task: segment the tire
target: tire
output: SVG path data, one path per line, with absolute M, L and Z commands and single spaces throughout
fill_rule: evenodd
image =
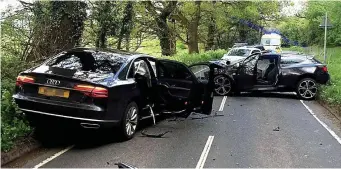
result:
M 306 100 L 311 100 L 315 99 L 316 96 L 318 91 L 318 87 L 316 81 L 314 79 L 310 78 L 304 78 L 300 80 L 296 86 L 296 93 L 299 99 Z
M 128 140 L 132 138 L 136 132 L 139 120 L 138 120 L 139 118 L 138 113 L 139 115 L 139 110 L 137 104 L 134 102 L 130 102 L 127 106 L 122 119 L 121 125 L 119 128 L 119 133 L 122 139 L 124 140 Z
M 216 95 L 223 96 L 230 95 L 232 91 L 232 81 L 228 76 L 224 75 L 218 75 L 214 77 L 215 88 L 214 91 Z

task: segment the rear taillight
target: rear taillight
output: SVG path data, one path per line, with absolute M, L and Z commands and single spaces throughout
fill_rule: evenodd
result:
M 325 67 L 322 67 L 322 71 L 324 72 L 328 72 L 327 66 L 323 66 Z
M 105 88 L 101 87 L 97 87 L 89 85 L 76 85 L 74 88 L 74 89 L 79 91 L 83 93 L 88 96 L 95 98 L 107 98 L 108 96 L 108 90 Z
M 16 82 L 16 86 L 22 86 L 22 84 L 27 83 L 34 83 L 34 78 L 29 76 L 23 76 L 19 75 L 17 78 Z

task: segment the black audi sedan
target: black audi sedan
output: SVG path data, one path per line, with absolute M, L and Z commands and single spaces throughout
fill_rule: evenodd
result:
M 152 117 L 160 113 L 176 113 L 187 116 L 192 112 L 210 114 L 212 109 L 214 83 L 213 78 L 214 68 L 218 65 L 207 63 L 197 64 L 188 67 L 179 62 L 168 60 L 160 60 L 147 55 L 115 50 L 84 48 L 76 48 L 61 53 L 48 59 L 44 63 L 20 73 L 17 78 L 14 98 L 19 107 L 26 115 L 32 125 L 38 128 L 45 128 L 68 125 L 86 128 L 117 128 L 121 136 L 126 139 L 132 138 L 140 119 Z
M 215 88 L 215 93 L 219 95 L 227 95 L 233 92 L 238 93 L 242 91 L 268 91 L 291 92 L 296 92 L 298 98 L 307 100 L 314 99 L 318 91 L 319 84 L 326 84 L 329 80 L 329 74 L 326 65 L 313 58 L 313 57 L 302 54 L 294 53 L 277 54 L 265 53 L 257 53 L 249 56 L 243 60 L 233 63 L 222 61 L 211 61 L 214 62 L 227 63 L 224 69 L 217 69 L 214 74 Z

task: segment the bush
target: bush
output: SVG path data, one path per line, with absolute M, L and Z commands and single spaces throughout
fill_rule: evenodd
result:
M 1 57 L 1 150 L 6 152 L 11 149 L 14 144 L 15 140 L 20 137 L 24 136 L 31 131 L 29 126 L 23 115 L 19 113 L 18 109 L 12 98 L 13 93 L 15 85 L 15 81 L 17 76 L 19 72 L 24 70 L 31 65 L 27 64 L 15 57 Z
M 187 64 L 185 65 L 189 65 L 201 62 L 205 62 L 213 60 L 221 59 L 226 52 L 227 54 L 227 51 L 225 50 L 217 50 L 213 51 L 207 51 L 203 53 L 195 53 L 193 54 L 181 53 L 171 57 L 162 57 L 160 58 L 174 60 Z

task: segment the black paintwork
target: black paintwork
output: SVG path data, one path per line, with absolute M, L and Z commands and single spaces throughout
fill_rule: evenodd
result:
M 261 91 L 295 91 L 298 82 L 302 79 L 308 77 L 313 78 L 317 83 L 322 84 L 326 84 L 329 80 L 329 76 L 328 72 L 324 72 L 322 69 L 325 65 L 321 63 L 312 57 L 296 53 L 287 53 L 282 56 L 278 54 L 270 54 L 267 53 L 263 54 L 256 54 L 250 56 L 244 60 L 237 63 L 232 63 L 231 65 L 227 65 L 222 69 L 215 69 L 215 76 L 222 74 L 228 76 L 232 80 L 233 86 L 233 90 L 238 91 L 250 91 L 254 90 Z M 274 59 L 277 70 L 276 74 L 278 79 L 272 83 L 264 84 L 260 84 L 257 78 L 257 67 L 247 67 L 248 59 L 253 57 L 257 57 L 257 62 L 262 59 Z M 225 61 L 219 60 L 221 61 L 211 61 L 217 63 L 224 64 Z
M 205 114 L 211 114 L 213 95 L 213 76 L 205 81 L 199 81 L 190 69 L 183 64 L 175 61 L 161 60 L 146 55 L 121 51 L 85 48 L 76 48 L 59 54 L 46 61 L 40 65 L 27 70 L 19 74 L 29 76 L 34 78 L 34 83 L 25 83 L 20 87 L 16 86 L 15 93 L 13 96 L 20 109 L 26 113 L 30 121 L 35 123 L 49 119 L 58 119 L 66 120 L 77 125 L 83 122 L 98 124 L 105 127 L 119 125 L 121 122 L 127 105 L 132 101 L 136 102 L 141 110 L 139 116 L 145 116 L 150 114 L 142 110 L 147 104 L 154 105 L 155 112 L 176 111 L 182 111 L 186 113 L 194 111 Z M 73 88 L 78 84 L 102 87 L 108 90 L 108 98 L 93 98 Z M 160 75 L 161 66 L 169 66 L 170 64 L 183 68 L 184 72 L 180 72 L 180 76 L 187 72 L 188 77 L 177 79 L 171 79 L 163 78 L 164 74 Z M 38 94 L 38 87 L 45 86 L 59 89 L 70 90 L 70 98 L 52 97 Z M 150 77 L 131 75 L 135 69 L 134 63 L 141 61 L 147 64 Z M 210 66 L 210 74 L 213 75 L 214 68 L 215 64 L 206 63 L 201 65 L 206 66 Z M 61 82 L 57 85 L 47 84 L 47 79 L 53 79 Z M 156 66 L 157 74 L 153 73 L 153 67 L 150 62 L 154 62 Z M 149 86 L 144 84 L 144 82 L 151 82 Z M 170 71 L 169 74 L 175 74 L 175 72 Z

